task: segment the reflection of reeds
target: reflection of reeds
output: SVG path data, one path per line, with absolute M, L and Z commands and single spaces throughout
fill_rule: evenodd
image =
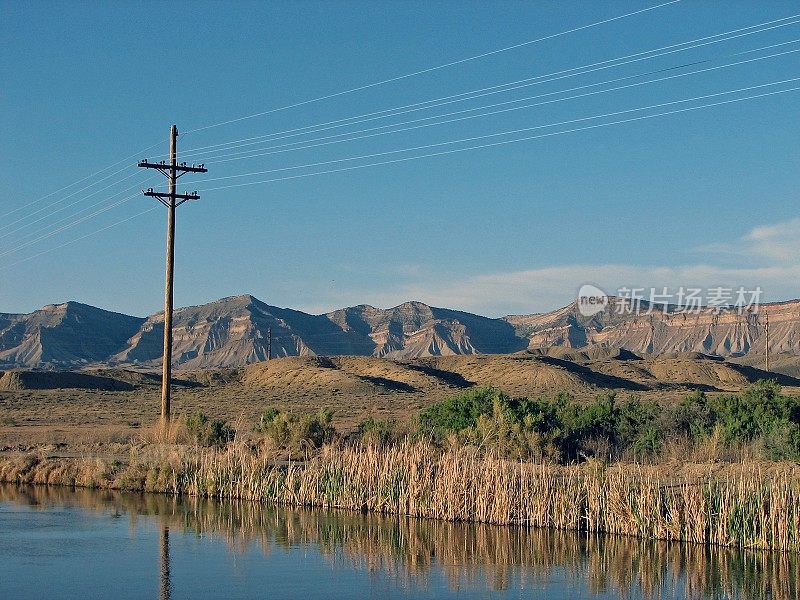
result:
M 38 459 L 0 460 L 0 481 L 61 484 L 141 490 L 200 497 L 240 499 L 286 505 L 331 507 L 438 519 L 631 535 L 653 540 L 685 540 L 698 543 L 749 548 L 800 550 L 800 479 L 790 466 L 761 471 L 757 465 L 730 467 L 724 478 L 710 475 L 677 481 L 664 468 L 620 465 L 591 469 L 585 465 L 564 467 L 511 461 L 482 455 L 467 447 L 440 451 L 424 443 L 403 442 L 387 448 L 372 445 L 349 447 L 326 446 L 316 455 L 301 463 L 277 464 L 270 457 L 236 444 L 224 449 L 164 446 L 133 457 L 129 466 L 114 468 L 99 460 L 71 462 Z
M 498 590 L 519 582 L 542 585 L 556 568 L 594 594 L 612 589 L 619 596 L 718 598 L 761 599 L 771 595 L 776 600 L 796 599 L 800 591 L 800 555 L 640 540 L 626 537 L 462 523 L 327 510 L 288 509 L 241 501 L 216 502 L 198 498 L 97 491 L 46 487 L 0 486 L 0 500 L 45 507 L 68 502 L 98 512 L 128 513 L 134 524 L 138 515 L 153 515 L 170 528 L 225 538 L 233 552 L 242 552 L 254 544 L 266 552 L 311 544 L 332 561 L 346 560 L 366 568 L 386 570 L 409 585 L 424 583 L 435 568 L 444 574 L 454 589 L 468 582 L 485 579 L 490 587 Z

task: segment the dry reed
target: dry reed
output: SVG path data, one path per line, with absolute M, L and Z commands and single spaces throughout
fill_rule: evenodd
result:
M 651 540 L 680 540 L 719 546 L 800 551 L 800 476 L 793 465 L 774 464 L 769 470 L 756 463 L 729 466 L 723 475 L 674 476 L 667 467 L 620 464 L 599 467 L 583 465 L 561 466 L 514 461 L 483 455 L 468 447 L 439 450 L 424 442 L 405 441 L 386 448 L 375 445 L 326 446 L 302 462 L 286 462 L 238 443 L 221 449 L 192 446 L 147 445 L 135 450 L 126 464 L 114 466 L 102 460 L 43 459 L 33 456 L 0 459 L 0 481 L 151 491 L 181 496 L 247 500 L 281 505 L 331 507 L 435 519 L 630 535 Z

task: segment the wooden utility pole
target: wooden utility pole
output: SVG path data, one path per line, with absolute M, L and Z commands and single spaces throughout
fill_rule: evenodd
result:
M 170 395 L 173 300 L 174 270 L 174 249 L 175 215 L 176 204 L 175 199 L 177 177 L 174 168 L 168 172 L 168 186 L 169 194 L 167 231 L 165 297 L 164 332 L 162 373 L 161 408 L 161 419 L 167 421 L 170 416 Z M 177 128 L 174 124 L 171 128 L 170 141 L 170 155 L 169 160 L 171 165 L 175 165 L 177 161 Z
M 765 336 L 766 340 L 765 349 L 765 369 L 768 373 L 770 369 L 769 359 L 770 359 L 769 353 L 770 349 L 769 346 L 770 342 L 769 333 L 769 319 L 768 314 L 765 309 Z
M 145 196 L 156 197 L 168 210 L 166 264 L 164 331 L 164 345 L 163 350 L 161 419 L 165 422 L 170 419 L 170 393 L 172 341 L 173 293 L 175 214 L 176 208 L 186 201 L 200 199 L 196 191 L 192 194 L 176 194 L 177 179 L 187 172 L 200 173 L 208 172 L 203 165 L 197 166 L 193 165 L 187 166 L 185 162 L 178 165 L 177 160 L 177 141 L 178 133 L 177 126 L 172 125 L 170 135 L 170 149 L 169 162 L 151 163 L 145 159 L 137 163 L 139 167 L 152 168 L 157 169 L 168 178 L 168 193 L 155 192 L 152 187 L 143 192 Z
M 272 339 L 271 328 L 272 327 L 268 328 L 267 345 L 267 360 L 270 360 L 272 356 L 272 350 L 271 352 L 272 344 Z

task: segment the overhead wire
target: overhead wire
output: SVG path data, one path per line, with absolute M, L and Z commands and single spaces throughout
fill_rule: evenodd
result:
M 667 2 L 650 8 L 637 11 L 592 24 L 575 29 L 566 31 L 543 38 L 538 38 L 534 40 L 494 51 L 487 54 L 479 55 L 444 65 L 432 68 L 425 71 L 434 70 L 462 62 L 465 62 L 486 56 L 490 54 L 494 54 L 522 46 L 541 41 L 550 37 L 555 37 L 590 27 L 593 27 L 600 24 L 616 20 L 644 12 L 669 4 L 674 2 Z M 0 226 L 0 231 L 7 229 L 10 227 L 28 219 L 33 216 L 67 200 L 67 199 L 85 191 L 117 174 L 118 174 L 127 169 L 127 167 L 123 168 L 79 190 L 77 190 L 58 200 L 49 204 L 48 205 L 20 218 Z M 95 173 L 80 180 L 76 183 L 87 180 L 94 176 L 103 172 L 108 169 L 121 163 L 156 146 L 158 144 L 154 144 L 123 160 L 113 164 Z M 48 218 L 48 214 L 45 217 L 33 220 L 10 232 L 6 232 L 4 235 L 10 235 L 19 231 L 22 229 L 34 224 L 38 223 Z M 56 213 L 76 205 L 77 203 L 86 199 L 85 197 L 77 202 L 70 203 L 66 208 L 57 209 Z M 420 72 L 404 75 L 400 79 L 410 77 L 416 74 L 420 74 Z M 40 201 L 58 192 L 53 192 L 37 200 Z M 112 186 L 110 185 L 95 192 L 96 194 L 107 189 Z M 117 183 L 132 176 L 130 175 L 115 182 Z M 75 184 L 70 184 L 70 186 L 65 186 L 62 190 L 67 189 Z M 14 209 L 10 214 L 19 210 L 20 206 L 18 209 Z M 30 202 L 27 206 L 33 204 L 38 201 Z M 187 153 L 182 153 L 182 156 L 187 156 Z M 347 89 L 344 93 L 351 93 Z M 87 196 L 88 197 L 95 194 L 94 193 Z M 384 83 L 388 83 L 387 79 Z M 380 84 L 380 82 L 374 85 Z M 188 131 L 183 133 L 189 133 Z
M 202 150 L 231 146 L 229 149 L 260 143 L 269 139 L 283 139 L 351 125 L 437 107 L 442 105 L 471 100 L 477 98 L 571 77 L 578 76 L 680 52 L 749 35 L 753 35 L 781 27 L 797 24 L 800 20 L 800 13 L 791 16 L 692 40 L 577 67 L 452 95 L 360 115 L 272 133 L 195 148 L 190 148 L 181 155 L 188 157 L 197 157 Z
M 43 207 L 29 213 L 15 220 L 0 225 L 0 232 L 5 229 L 29 218 L 76 195 L 85 191 L 107 179 L 128 170 L 131 166 L 128 165 L 91 184 L 73 192 Z M 116 181 L 110 185 L 113 185 L 119 181 Z M 123 181 L 125 178 L 121 178 Z
M 201 189 L 206 192 L 303 178 L 403 162 L 492 147 L 550 137 L 571 133 L 659 117 L 755 99 L 798 90 L 800 86 L 786 89 L 759 94 L 692 107 L 683 108 L 651 115 L 647 115 L 560 131 L 514 139 L 426 154 L 335 169 L 257 181 Z M 482 136 L 407 149 L 388 152 L 390 153 L 456 143 L 471 139 L 477 139 L 502 135 L 506 135 L 536 128 L 527 128 L 486 136 Z M 767 85 L 776 85 L 786 82 L 800 80 L 800 78 L 794 78 L 780 82 L 775 82 Z M 385 155 L 389 153 L 380 153 L 372 156 Z M 740 90 L 733 90 L 725 93 L 732 93 Z M 352 157 L 353 160 L 366 157 Z M 261 173 L 276 172 L 267 171 Z
M 455 118 L 440 120 L 446 117 L 522 102 L 529 100 L 608 84 L 656 73 L 674 70 L 689 65 L 710 62 L 707 60 L 630 76 L 555 92 L 551 92 L 503 102 L 387 125 L 331 136 L 326 136 L 306 141 L 301 145 L 285 144 L 271 147 L 265 150 L 254 150 L 213 156 L 206 160 L 213 160 L 216 164 L 238 160 L 243 160 L 330 145 L 436 126 L 472 119 L 486 117 L 513 111 L 520 110 L 622 90 L 732 67 L 800 52 L 796 49 L 717 66 L 621 86 L 523 105 L 510 107 L 499 110 Z M 406 127 L 400 126 L 432 120 L 436 122 Z M 395 129 L 373 133 L 366 132 L 389 128 Z M 777 45 L 800 42 L 799 39 Z M 341 139 L 330 139 L 350 135 Z M 776 46 L 772 45 L 755 51 Z
M 71 228 L 85 221 L 108 211 L 126 202 L 135 197 L 139 196 L 139 194 L 133 194 L 90 214 L 74 221 L 55 230 L 46 234 L 40 236 L 35 239 L 8 250 L 0 253 L 0 258 L 7 256 L 53 236 Z
M 154 148 L 163 142 L 163 140 L 152 145 L 142 149 L 135 153 L 127 157 L 109 165 L 85 177 L 29 202 L 0 215 L 0 220 L 4 219 L 12 214 L 38 203 L 45 199 L 90 179 L 110 169 L 142 154 Z M 84 188 L 87 189 L 106 178 Z M 124 168 L 115 173 L 123 172 Z
M 800 78 L 792 78 L 784 80 L 715 93 L 641 107 L 564 121 L 484 135 L 389 151 L 314 163 L 215 178 L 207 181 L 214 181 L 307 168 L 384 156 L 394 154 L 515 134 L 533 130 L 558 126 L 656 108 L 756 89 L 793 82 Z M 343 168 L 262 181 L 206 188 L 202 191 L 211 191 L 324 174 L 406 161 L 529 140 L 616 124 L 624 123 L 653 117 L 686 112 L 689 108 L 662 113 L 563 131 L 468 147 L 410 157 Z M 128 201 L 139 194 L 134 194 L 89 215 L 0 254 L 0 258 L 30 246 L 107 211 Z M 738 101 L 762 97 L 796 89 L 791 89 L 694 107 L 690 109 L 705 108 Z
M 409 73 L 311 99 L 245 116 L 227 120 L 185 131 L 184 135 L 217 127 L 264 115 L 305 105 L 398 81 L 504 52 L 612 22 L 654 10 L 666 6 L 680 2 L 680 0 L 670 0 L 655 5 L 564 31 L 494 50 Z M 159 145 L 161 141 L 156 143 L 65 186 L 0 215 L 0 220 L 4 219 L 12 214 L 36 204 L 47 198 L 88 180 Z
M 403 162 L 473 150 L 550 137 L 655 118 L 761 98 L 800 90 L 800 86 L 695 106 L 677 109 L 649 115 L 643 115 L 605 123 L 601 123 L 565 130 L 510 140 L 489 143 L 471 147 L 454 149 L 423 155 L 394 159 L 315 172 L 288 176 L 260 181 L 235 184 L 204 189 L 206 192 L 245 186 L 263 184 L 322 175 Z M 0 266 L 0 269 L 6 269 L 31 259 L 61 248 L 153 211 L 158 207 L 153 207 L 146 210 L 64 243 L 56 247 L 47 249 L 9 265 Z M 799 78 L 786 81 L 800 80 Z
M 344 158 L 257 171 L 248 173 L 224 176 L 202 180 L 205 182 L 239 178 L 327 165 L 343 162 L 348 162 L 437 147 L 520 133 L 544 128 L 555 127 L 568 124 L 607 117 L 682 103 L 726 95 L 794 81 L 800 78 L 791 78 L 785 80 L 708 94 L 685 99 L 659 103 L 643 107 L 628 109 L 540 125 L 475 136 L 440 142 Z M 203 191 L 208 191 L 215 188 L 204 188 Z
M 254 185 L 327 174 L 407 161 L 460 152 L 549 137 L 637 121 L 729 104 L 800 90 L 800 86 L 705 104 L 698 106 L 692 106 L 650 115 L 645 115 L 604 123 L 597 123 L 592 125 L 523 138 L 520 138 L 465 148 L 459 148 L 420 156 L 406 157 L 362 165 L 355 165 L 343 168 L 278 178 L 257 182 L 249 182 L 206 189 L 202 191 L 211 191 L 247 185 Z M 153 211 L 158 207 L 153 207 L 96 230 L 83 235 L 53 248 L 49 248 L 31 256 L 27 257 L 9 265 L 0 266 L 0 269 L 6 269 L 61 248 L 126 222 Z M 135 194 L 115 204 L 115 206 L 134 197 L 139 194 Z M 787 81 L 796 81 L 800 78 L 795 78 Z
M 103 199 L 62 218 L 54 222 L 48 223 L 42 228 L 25 234 L 14 241 L 18 244 L 27 238 L 45 233 L 48 228 L 58 226 L 59 224 L 67 222 L 83 212 L 87 211 L 104 204 L 110 199 L 135 189 L 141 189 L 141 186 L 146 185 L 152 180 L 152 176 L 144 178 L 134 185 L 118 191 Z
M 70 240 L 54 247 L 43 250 L 37 253 L 7 265 L 0 265 L 0 270 L 7 269 L 28 261 L 53 251 L 61 249 L 67 246 L 132 220 L 157 209 L 157 205 L 143 211 L 120 220 L 108 225 Z
M 90 198 L 119 184 L 126 180 L 139 174 L 135 171 L 125 177 L 78 199 L 50 213 L 28 222 L 24 223 L 11 231 L 0 233 L 0 239 L 5 239 L 35 224 L 48 219 L 59 212 L 66 210 Z M 77 214 L 87 209 L 81 209 L 72 214 Z
M 541 37 L 520 43 L 427 68 L 406 74 L 359 86 L 280 107 L 200 127 L 184 132 L 188 134 L 193 133 L 258 117 L 342 96 L 417 76 L 504 52 L 566 35 L 630 17 L 680 2 L 680 0 L 670 0 L 665 2 L 628 13 Z
M 267 180 L 262 182 L 250 182 L 239 184 L 204 189 L 204 191 L 209 191 L 228 188 L 231 187 L 238 187 L 244 185 L 255 185 L 259 183 L 267 183 L 287 179 L 291 179 L 299 177 L 305 177 L 324 174 L 328 173 L 337 172 L 359 168 L 365 168 L 369 166 L 376 166 L 380 164 L 388 164 L 397 162 L 401 162 L 409 160 L 414 160 L 431 156 L 437 156 L 443 154 L 447 154 L 455 152 L 459 152 L 498 145 L 507 143 L 511 143 L 524 141 L 527 139 L 535 139 L 543 137 L 549 137 L 553 135 L 559 135 L 576 131 L 580 131 L 597 127 L 603 127 L 611 125 L 640 120 L 646 118 L 650 118 L 683 112 L 690 110 L 697 110 L 701 108 L 707 108 L 713 106 L 717 106 L 721 104 L 726 104 L 772 95 L 796 90 L 797 88 L 792 88 L 785 90 L 781 90 L 764 94 L 760 94 L 721 102 L 713 103 L 696 107 L 690 107 L 674 111 L 670 111 L 653 115 L 646 115 L 639 117 L 612 122 L 608 123 L 596 124 L 589 127 L 583 127 L 570 130 L 549 133 L 544 135 L 528 137 L 529 138 L 522 138 L 511 140 L 507 140 L 490 144 L 486 144 L 479 146 L 474 146 L 466 148 L 462 148 L 446 151 L 411 157 L 406 157 L 389 161 L 383 161 L 366 165 L 356 165 L 341 169 L 328 170 L 316 173 L 312 173 L 297 175 L 290 177 Z M 369 155 L 364 155 L 360 157 L 351 157 L 335 161 L 326 161 L 318 163 L 312 163 L 309 165 L 301 165 L 293 167 L 288 167 L 284 169 L 280 169 L 267 171 L 263 171 L 241 175 L 231 177 L 250 176 L 283 170 L 286 170 L 302 168 L 309 168 L 312 166 L 320 166 L 337 162 L 341 162 L 353 160 L 358 160 L 373 157 L 381 156 L 398 152 L 409 152 L 409 151 L 449 144 L 459 143 L 467 141 L 502 135 L 509 135 L 516 132 L 516 133 L 544 127 L 556 126 L 558 124 L 553 124 L 549 125 L 544 125 L 533 128 L 524 128 L 520 130 L 516 130 L 509 132 L 503 132 L 486 136 L 479 136 L 472 138 L 465 138 L 461 140 L 455 140 L 448 142 L 444 142 L 441 144 L 435 144 L 415 147 L 415 148 L 404 149 L 392 151 L 385 153 L 380 153 Z M 64 227 L 49 233 L 45 236 L 35 239 L 22 247 L 26 247 L 43 239 L 47 238 L 75 225 L 117 206 L 129 200 L 139 194 L 133 194 L 133 195 L 103 209 L 80 219 Z M 189 133 L 212 127 L 214 127 L 233 122 L 262 115 L 292 107 L 310 103 L 325 99 L 329 97 L 334 97 L 329 95 L 330 96 L 321 97 L 317 99 L 314 99 L 286 107 L 281 107 L 273 110 L 231 120 L 226 122 L 222 122 L 202 128 L 192 130 L 183 133 Z M 484 55 L 479 56 L 473 57 L 452 63 L 435 67 L 419 72 L 410 74 L 389 80 L 385 80 L 381 82 L 377 82 L 360 88 L 358 89 L 363 89 L 366 87 L 371 87 L 399 79 L 401 79 L 432 70 L 435 70 L 439 68 L 443 68 L 452 64 L 457 64 L 460 62 L 465 62 Z M 114 226 L 119 223 L 125 222 L 147 212 L 150 212 L 156 208 L 156 206 L 141 213 L 134 215 L 116 223 L 103 228 L 102 230 L 104 230 Z M 508 103 L 525 101 L 527 99 L 517 99 L 519 100 L 510 101 L 506 103 L 499 103 L 495 105 L 492 105 L 470 109 L 469 111 L 483 110 L 490 107 Z M 112 165 L 101 170 L 96 173 L 76 182 L 79 183 L 97 174 L 101 173 L 115 165 L 119 164 L 124 161 L 120 161 Z M 740 92 L 745 90 L 754 89 L 757 87 L 764 87 L 762 86 L 754 86 L 747 88 L 741 88 L 738 90 L 733 90 L 726 92 L 722 92 L 719 94 L 733 93 Z M 227 151 L 237 146 L 232 146 L 236 141 L 226 143 L 214 145 L 216 147 L 228 146 Z M 400 109 L 405 107 L 398 107 L 393 109 L 389 109 L 380 112 L 388 112 L 393 111 L 396 113 L 388 116 L 395 116 L 402 113 L 396 112 Z M 601 116 L 596 116 L 592 117 L 588 117 L 585 119 L 579 119 L 563 122 L 561 124 L 580 121 L 588 119 L 601 118 Z M 650 107 L 645 107 L 637 109 L 630 109 L 633 110 L 644 110 L 655 107 L 662 106 L 666 104 L 673 104 L 675 103 L 665 103 L 665 104 L 653 105 Z M 435 118 L 441 118 L 449 115 L 439 115 L 436 117 L 428 117 L 425 119 L 419 119 L 410 122 L 429 120 Z M 703 96 L 692 99 L 681 100 L 675 102 L 686 102 L 697 99 L 710 97 L 715 95 L 710 95 L 708 96 Z M 678 0 L 673 0 L 672 2 L 668 2 L 645 10 L 649 10 L 677 2 Z M 346 94 L 358 90 L 354 89 L 336 93 L 335 96 Z M 787 82 L 794 81 L 793 78 L 782 82 L 774 82 L 770 84 L 764 84 L 767 85 L 776 85 Z M 618 18 L 623 18 L 632 14 L 637 14 L 645 11 L 636 11 L 636 12 L 621 16 L 610 20 L 615 20 Z M 738 30 L 733 30 L 738 32 L 743 30 L 756 28 L 764 24 L 752 26 Z M 702 41 L 710 38 L 723 36 L 727 34 L 717 34 L 714 36 L 709 36 L 705 38 L 700 38 Z M 191 152 L 198 149 L 191 149 L 181 155 L 184 157 L 190 156 Z M 770 23 L 774 23 L 778 21 L 786 21 L 795 17 L 787 17 L 788 18 L 767 22 Z M 22 248 L 17 248 L 3 254 L 0 254 L 0 257 L 6 256 L 8 253 L 17 251 Z M 403 124 L 395 124 L 383 126 L 381 128 L 396 127 Z M 151 148 L 156 147 L 153 145 L 144 150 L 140 151 L 136 154 L 131 156 L 135 156 L 144 152 Z M 511 85 L 518 82 L 513 82 L 508 84 L 503 84 L 503 86 L 493 86 L 496 87 L 503 87 L 507 88 Z M 122 170 L 108 176 L 92 185 L 94 185 L 122 171 Z M 92 232 L 74 240 L 82 239 L 98 232 Z M 653 50 L 642 53 L 638 55 L 647 54 L 652 54 L 659 50 Z M 339 134 L 336 136 L 328 136 L 331 137 L 338 137 L 351 134 L 355 132 L 351 132 L 343 134 Z M 629 111 L 620 111 L 616 113 L 609 113 L 605 116 L 624 113 Z M 682 42 L 684 43 L 673 45 L 672 47 L 690 44 L 691 42 Z M 474 91 L 461 94 L 456 96 L 461 96 L 477 93 Z M 422 104 L 431 104 L 435 100 L 430 100 L 423 103 L 417 103 L 417 105 Z M 762 30 L 741 35 L 749 35 L 753 33 L 759 33 L 762 31 L 766 31 L 767 29 Z M 61 191 L 59 190 L 41 198 L 43 199 Z M 554 92 L 551 94 L 566 93 L 571 90 L 566 90 L 568 91 Z M 776 25 L 776 27 L 789 25 L 793 23 L 784 23 L 781 25 Z M 351 117 L 346 120 L 353 121 L 359 117 Z M 221 178 L 216 178 L 212 180 L 227 179 L 230 177 L 223 177 Z M 268 135 L 273 137 L 279 134 L 280 132 Z M 74 183 L 61 189 L 67 189 L 76 183 Z M 504 51 L 513 47 L 510 47 L 505 49 L 501 49 L 496 52 Z M 24 207 L 19 207 L 18 209 L 14 209 L 10 214 Z M 578 29 L 580 29 L 597 25 L 593 24 Z M 533 43 L 540 40 L 533 40 L 527 43 Z M 484 88 L 479 91 L 485 91 L 491 88 Z M 759 57 L 761 58 L 751 60 L 760 60 L 767 57 Z M 563 32 L 556 35 L 562 35 L 569 32 Z M 666 70 L 669 70 L 682 67 L 673 67 Z M 451 99 L 455 97 L 455 96 L 446 97 L 444 98 Z M 467 111 L 456 111 L 458 113 L 469 112 Z M 313 126 L 308 126 L 302 129 L 308 129 Z M 352 122 L 347 124 L 348 126 L 356 123 Z M 74 192 L 70 196 L 80 192 L 81 190 L 78 192 Z M 6 227 L 10 226 L 12 224 L 8 224 L 4 226 Z M 613 65 L 614 66 L 621 66 L 621 64 Z M 67 208 L 74 205 L 74 203 L 68 206 Z M 759 51 L 758 50 L 748 51 L 747 52 Z M 66 242 L 68 243 L 63 245 L 66 245 L 73 242 Z M 618 61 L 623 59 L 613 59 Z M 715 67 L 718 68 L 724 68 L 725 66 L 721 67 Z M 631 86 L 621 86 L 624 87 L 633 87 Z M 466 98 L 470 100 L 475 98 Z M 263 138 L 268 136 L 259 136 Z M 722 42 L 726 40 L 718 40 Z M 608 63 L 612 61 L 604 61 Z M 729 67 L 733 65 L 725 65 Z M 538 76 L 540 78 L 546 76 Z M 376 113 L 372 113 L 369 115 L 373 115 Z M 752 62 L 750 61 L 742 61 L 745 62 Z M 689 63 L 692 64 L 699 64 L 697 63 Z M 479 115 L 482 116 L 489 116 L 487 115 Z M 33 256 L 38 256 L 42 253 Z M 576 68 L 572 70 L 579 69 L 580 68 Z M 427 108 L 434 108 L 432 106 Z M 379 128 L 372 128 L 373 130 Z M 293 144 L 299 143 L 298 141 Z M 800 15 L 794 15 L 796 17 Z M 733 39 L 732 37 L 727 39 Z M 519 81 L 525 81 L 524 79 Z M 644 83 L 650 83 L 649 81 Z M 473 97 L 479 97 L 478 95 Z M 254 139 L 253 137 L 248 139 Z M 685 74 L 679 75 L 684 76 Z M 122 179 L 127 179 L 127 177 Z

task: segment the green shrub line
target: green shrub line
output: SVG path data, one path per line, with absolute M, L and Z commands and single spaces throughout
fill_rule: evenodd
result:
M 578 402 L 568 393 L 559 393 L 551 398 L 510 397 L 494 387 L 475 388 L 432 405 L 402 423 L 395 420 L 378 420 L 370 416 L 344 437 L 332 424 L 333 410 L 321 410 L 316 414 L 299 414 L 273 408 L 265 410 L 249 435 L 297 457 L 336 440 L 369 442 L 385 446 L 405 439 L 430 441 L 437 447 L 469 446 L 507 458 L 564 464 L 596 459 L 606 463 L 620 460 L 654 462 L 661 460 L 671 444 L 683 444 L 679 450 L 702 449 L 705 459 L 738 460 L 743 457 L 772 461 L 800 461 L 800 398 L 784 395 L 776 381 L 761 381 L 736 394 L 709 395 L 699 390 L 670 405 L 631 396 L 620 401 L 615 393 L 599 394 L 590 402 Z M 234 439 L 236 432 L 224 421 L 211 420 L 201 412 L 185 418 L 185 434 L 187 441 L 204 446 L 222 446 Z
M 694 447 L 712 444 L 728 450 L 748 449 L 764 460 L 800 461 L 800 399 L 782 394 L 781 387 L 774 381 L 760 381 L 738 394 L 724 394 L 710 397 L 700 390 L 686 396 L 672 407 L 632 396 L 620 403 L 614 393 L 598 395 L 593 402 L 582 404 L 566 393 L 559 393 L 553 398 L 512 398 L 492 387 L 477 388 L 435 404 L 419 413 L 412 435 L 417 438 L 425 436 L 441 443 L 449 437 L 458 443 L 488 448 L 505 456 L 568 463 L 592 457 L 607 461 L 623 459 L 656 460 L 667 441 L 682 440 Z

